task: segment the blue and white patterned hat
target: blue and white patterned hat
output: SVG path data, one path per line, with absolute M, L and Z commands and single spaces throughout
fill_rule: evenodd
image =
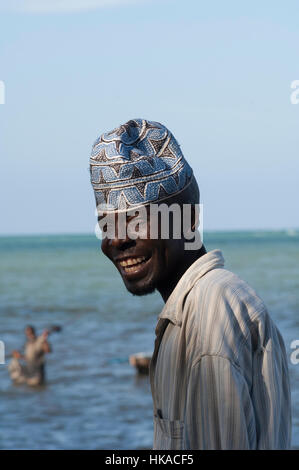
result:
M 191 181 L 193 173 L 191 168 L 184 158 L 178 143 L 169 130 L 160 123 L 141 119 L 134 119 L 107 133 L 102 134 L 93 145 L 90 161 L 91 182 L 95 193 L 97 207 L 104 211 L 127 211 L 151 203 L 159 202 L 182 191 Z

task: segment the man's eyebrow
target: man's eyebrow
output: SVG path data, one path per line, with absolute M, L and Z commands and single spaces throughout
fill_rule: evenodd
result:
M 131 213 L 126 213 L 126 220 L 130 220 L 135 218 L 138 217 L 139 214 L 138 213 L 130 214 Z M 110 214 L 108 213 L 100 215 L 97 216 L 97 220 L 99 221 L 105 217 L 110 216 L 108 215 L 112 216 L 111 215 L 115 216 L 115 214 L 113 213 Z M 148 216 L 148 213 L 147 214 Z

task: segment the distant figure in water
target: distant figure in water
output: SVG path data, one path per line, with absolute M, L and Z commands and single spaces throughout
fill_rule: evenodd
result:
M 9 369 L 11 380 L 16 384 L 26 384 L 30 386 L 38 386 L 44 384 L 45 380 L 45 355 L 51 352 L 51 348 L 47 339 L 49 334 L 49 330 L 45 330 L 40 336 L 36 335 L 35 327 L 28 325 L 25 329 L 25 333 L 27 340 L 25 346 L 25 351 L 23 356 L 18 350 L 13 350 L 11 362 L 8 367 Z M 25 364 L 20 362 L 23 358 Z

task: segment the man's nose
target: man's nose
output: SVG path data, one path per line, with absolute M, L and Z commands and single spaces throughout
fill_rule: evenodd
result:
M 135 246 L 136 242 L 127 236 L 124 238 L 120 238 L 117 236 L 113 237 L 115 238 L 109 240 L 109 243 L 111 247 L 115 249 L 120 251 L 124 251 L 129 248 Z

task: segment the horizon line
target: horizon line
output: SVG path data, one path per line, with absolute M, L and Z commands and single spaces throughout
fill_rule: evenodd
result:
M 248 232 L 287 232 L 285 233 L 291 232 L 292 235 L 299 235 L 299 226 L 297 227 L 292 227 L 270 228 L 240 228 L 208 229 L 204 230 L 204 233 L 225 233 Z M 0 238 L 27 237 L 31 237 L 68 236 L 93 236 L 97 238 L 93 232 L 44 232 L 36 232 L 32 233 L 0 233 Z

